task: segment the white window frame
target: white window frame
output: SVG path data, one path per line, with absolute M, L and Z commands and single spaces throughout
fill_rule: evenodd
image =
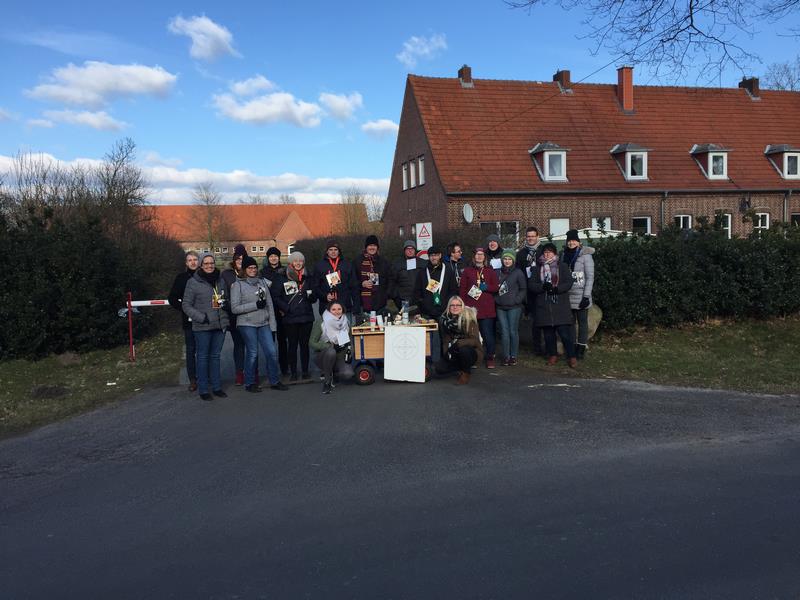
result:
M 399 226 L 398 227 L 398 237 L 403 238 L 404 236 L 404 227 L 405 226 L 401 225 Z
M 405 191 L 409 188 L 409 182 L 408 163 L 402 163 L 402 190 Z
M 638 216 L 636 217 L 632 217 L 631 222 L 631 231 L 633 231 L 634 225 L 633 221 L 640 219 L 645 219 L 647 223 L 646 234 L 649 235 L 652 233 L 652 217 L 648 216 Z
M 219 254 L 220 253 L 220 249 L 219 247 L 215 247 L 214 252 L 215 254 Z
M 424 156 L 418 156 L 418 185 L 423 186 L 425 183 L 425 160 Z
M 254 245 L 252 246 L 251 247 L 251 252 L 256 252 L 257 248 L 258 247 Z
M 753 219 L 753 230 L 768 230 L 770 227 L 770 214 L 765 212 L 756 212 Z
M 592 217 L 591 222 L 591 230 L 599 230 L 599 220 L 603 218 L 604 224 L 604 230 L 608 231 L 612 229 L 612 216 L 602 216 L 598 217 Z
M 644 151 L 633 151 L 625 153 L 625 176 L 627 180 L 635 181 L 646 180 L 648 177 L 648 153 Z M 643 175 L 633 175 L 631 171 L 631 165 L 633 156 L 642 156 Z
M 567 181 L 567 155 L 566 151 L 545 151 L 543 154 L 543 176 L 545 181 Z M 557 155 L 561 156 L 562 171 L 562 175 L 553 176 L 549 175 L 549 171 L 550 157 Z
M 800 153 L 789 152 L 784 154 L 783 169 L 783 177 L 786 179 L 800 179 Z M 789 173 L 789 158 L 791 157 L 795 158 L 796 162 L 796 173 Z
M 561 235 L 565 235 L 566 233 L 571 227 L 570 218 L 550 218 L 548 222 L 550 235 L 555 236 Z M 562 221 L 566 221 L 566 227 L 563 231 L 558 233 L 554 232 L 554 228 L 553 226 L 554 222 L 560 222 Z
M 726 232 L 726 237 L 731 240 L 732 234 L 732 227 L 733 217 L 731 213 L 720 213 L 719 217 L 722 217 L 723 221 L 722 230 Z
M 414 189 L 417 185 L 416 178 L 416 161 L 411 161 L 407 164 L 409 164 L 409 187 Z
M 708 152 L 707 175 L 708 179 L 728 179 L 728 152 Z M 714 157 L 722 157 L 723 163 L 723 174 L 713 174 L 713 165 Z
M 692 215 L 684 214 L 678 214 L 673 217 L 673 223 L 679 226 L 681 230 L 688 230 L 692 229 Z M 684 227 L 684 220 L 689 225 Z M 681 220 L 679 225 L 678 220 Z
M 259 246 L 259 252 L 264 252 L 265 250 L 265 246 Z
M 222 249 L 222 253 L 225 254 L 227 254 L 229 249 L 227 248 L 229 247 L 223 247 Z

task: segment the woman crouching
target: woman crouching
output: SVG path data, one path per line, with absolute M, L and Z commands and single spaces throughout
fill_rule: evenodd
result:
M 442 346 L 444 350 L 442 358 L 435 366 L 437 373 L 442 374 L 454 371 L 460 372 L 456 384 L 463 385 L 469 382 L 471 369 L 477 362 L 483 358 L 483 349 L 479 333 L 479 328 L 475 309 L 464 305 L 464 301 L 456 294 L 449 299 L 446 309 L 440 317 L 439 324 Z
M 323 388 L 323 394 L 329 394 L 334 387 L 333 378 L 335 374 L 340 381 L 351 379 L 355 373 L 347 358 L 348 353 L 352 351 L 349 333 L 349 323 L 342 304 L 337 301 L 332 301 L 323 313 L 321 320 L 315 321 L 310 338 L 310 346 L 315 352 L 314 360 L 322 372 L 324 377 Z

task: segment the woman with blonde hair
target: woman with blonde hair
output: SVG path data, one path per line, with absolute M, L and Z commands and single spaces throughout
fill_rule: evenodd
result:
M 483 348 L 480 337 L 476 310 L 466 305 L 460 296 L 454 295 L 449 298 L 446 309 L 439 318 L 439 328 L 442 341 L 443 355 L 436 365 L 436 371 L 441 374 L 456 371 L 460 372 L 456 384 L 463 385 L 469 383 L 471 369 L 483 356 Z

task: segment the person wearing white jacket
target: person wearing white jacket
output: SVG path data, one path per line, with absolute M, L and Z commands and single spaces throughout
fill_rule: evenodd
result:
M 572 273 L 573 285 L 569 292 L 570 304 L 577 323 L 577 332 L 576 355 L 577 359 L 583 359 L 588 346 L 589 327 L 588 322 L 588 311 L 592 303 L 592 293 L 594 278 L 594 261 L 592 256 L 595 252 L 594 248 L 582 245 L 578 235 L 578 231 L 573 229 L 567 232 L 566 246 L 562 253 L 561 259 L 564 264 L 568 265 Z

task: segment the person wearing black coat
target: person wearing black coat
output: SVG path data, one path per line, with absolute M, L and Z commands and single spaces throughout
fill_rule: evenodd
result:
M 573 284 L 573 279 L 569 266 L 559 260 L 556 248 L 552 243 L 544 244 L 542 256 L 528 281 L 528 289 L 535 294 L 535 322 L 543 329 L 548 365 L 555 365 L 558 360 L 556 332 L 561 339 L 570 367 L 575 368 L 577 364 L 575 345 L 574 319 L 568 293 Z
M 541 256 L 543 244 L 541 243 L 538 229 L 535 227 L 527 227 L 525 235 L 525 242 L 521 248 L 517 251 L 516 258 L 516 267 L 520 269 L 525 275 L 526 279 L 530 280 L 533 272 L 536 268 L 537 262 Z M 535 318 L 535 296 L 530 290 L 527 292 L 526 305 L 526 310 L 531 319 L 532 325 L 532 349 L 534 354 L 538 356 L 544 355 L 543 346 L 543 334 L 540 326 L 537 325 Z
M 282 277 L 285 277 L 286 272 L 286 268 L 282 266 L 280 261 L 281 253 L 277 247 L 270 247 L 264 260 L 260 271 L 261 277 L 265 279 L 270 287 L 271 295 L 272 291 L 273 282 Z M 276 316 L 277 330 L 275 334 L 276 343 L 278 351 L 278 359 L 281 375 L 286 377 L 289 373 L 288 362 L 288 338 L 286 330 L 283 323 L 283 318 L 276 312 Z
M 368 235 L 365 241 L 365 248 L 363 254 L 354 261 L 353 268 L 354 273 L 360 287 L 360 304 L 363 311 L 368 312 L 372 311 L 381 312 L 385 311 L 389 291 L 391 270 L 388 261 L 379 254 L 379 241 L 376 235 Z
M 390 296 L 399 310 L 402 306 L 403 300 L 411 304 L 414 302 L 414 290 L 418 273 L 427 266 L 427 261 L 416 256 L 416 243 L 412 240 L 407 240 L 404 244 L 404 254 L 402 258 L 398 259 L 392 263 L 391 283 Z
M 274 303 L 280 314 L 287 332 L 288 342 L 288 362 L 292 381 L 298 381 L 298 345 L 300 349 L 300 359 L 303 379 L 309 379 L 309 362 L 310 358 L 309 341 L 314 320 L 313 304 L 315 300 L 313 277 L 305 267 L 305 256 L 296 250 L 289 255 L 288 265 L 284 276 L 276 278 L 270 288 Z
M 499 274 L 502 267 L 502 257 L 504 250 L 500 243 L 500 237 L 496 234 L 487 235 L 485 249 L 486 263 Z
M 425 267 L 417 270 L 417 274 L 414 291 L 414 301 L 417 305 L 423 317 L 438 321 L 440 316 L 446 309 L 447 299 L 458 294 L 459 289 L 453 273 L 442 261 L 442 251 L 433 245 L 428 251 L 429 261 Z M 435 364 L 441 357 L 441 339 L 438 331 L 432 333 L 431 344 L 431 358 Z
M 236 315 L 232 313 L 230 306 L 231 290 L 234 283 L 246 277 L 242 268 L 243 261 L 248 255 L 244 245 L 240 243 L 235 246 L 233 256 L 233 260 L 229 263 L 229 268 L 221 272 L 221 278 L 225 286 L 225 296 L 226 300 L 225 305 L 231 325 L 230 332 L 233 343 L 233 354 L 235 369 L 235 385 L 240 386 L 244 384 L 244 373 L 245 343 L 236 325 Z
M 354 273 L 353 265 L 343 257 L 339 243 L 333 239 L 326 241 L 326 252 L 324 258 L 314 265 L 313 274 L 315 285 L 315 295 L 319 301 L 318 310 L 321 316 L 330 302 L 337 301 L 341 303 L 352 324 L 352 315 L 361 312 L 360 305 L 360 285 Z
M 190 318 L 182 310 L 182 301 L 187 282 L 195 273 L 199 265 L 199 257 L 195 251 L 188 251 L 185 255 L 185 271 L 176 276 L 169 294 L 168 299 L 170 306 L 181 312 L 185 344 L 186 370 L 189 381 L 188 389 L 191 393 L 197 390 L 196 345 Z

